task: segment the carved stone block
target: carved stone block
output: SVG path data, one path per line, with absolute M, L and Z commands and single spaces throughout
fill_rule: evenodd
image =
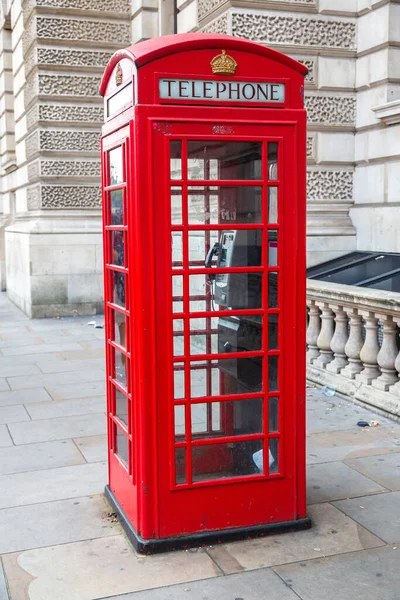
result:
M 294 57 L 299 62 L 308 68 L 308 72 L 305 78 L 305 82 L 307 83 L 314 84 L 316 83 L 315 78 L 315 67 L 316 61 L 311 59 L 298 59 Z
M 131 4 L 130 0 L 35 0 L 36 7 L 64 9 L 91 10 L 98 12 L 113 12 L 130 14 Z
M 307 157 L 308 159 L 315 160 L 315 137 L 311 135 L 312 136 L 307 136 Z
M 100 132 L 85 131 L 73 130 L 69 131 L 49 130 L 42 130 L 40 133 L 40 151 L 47 151 L 80 152 L 99 152 L 100 136 Z
M 326 125 L 338 125 L 355 126 L 356 114 L 356 97 L 344 96 L 306 95 L 305 104 L 308 114 L 308 123 L 316 123 Z
M 41 207 L 44 209 L 99 209 L 101 206 L 101 189 L 99 185 L 94 186 L 90 185 L 85 186 L 83 185 L 43 185 L 41 188 Z
M 73 75 L 66 75 L 39 73 L 39 95 L 48 95 L 96 97 L 96 99 L 99 95 L 99 88 L 101 77 L 82 75 L 83 76 Z
M 37 160 L 27 165 L 29 166 L 28 167 L 28 181 L 30 182 L 34 182 L 38 180 L 39 179 L 40 169 L 40 162 L 41 161 Z
M 37 185 L 36 186 L 32 186 L 27 188 L 27 207 L 29 211 L 36 210 L 40 209 L 40 187 L 41 186 Z
M 26 156 L 28 160 L 38 153 L 40 145 L 39 133 L 40 132 L 36 131 L 30 135 L 26 137 L 25 142 L 25 148 Z
M 37 107 L 37 120 L 45 122 L 81 123 L 97 123 L 102 124 L 104 120 L 104 109 L 102 104 L 82 105 L 60 104 L 42 104 Z
M 112 52 L 107 52 L 87 50 L 78 50 L 58 48 L 45 48 L 39 47 L 37 50 L 37 63 L 40 65 L 55 65 L 77 67 L 92 67 L 104 69 L 112 55 Z
M 110 44 L 114 46 L 122 47 L 130 44 L 130 27 L 128 23 L 118 22 L 108 22 L 68 18 L 46 17 L 38 16 L 36 19 L 36 34 L 38 39 L 44 40 L 49 39 L 66 40 L 70 40 L 86 42 L 99 42 L 104 45 Z
M 347 200 L 352 202 L 353 198 L 353 171 L 332 171 L 311 169 L 307 171 L 307 200 Z
M 356 24 L 352 22 L 329 19 L 324 20 L 313 17 L 308 18 L 276 15 L 269 15 L 246 13 L 232 13 L 232 35 L 264 43 L 282 44 L 329 48 L 337 48 L 351 50 L 356 50 Z
M 198 0 L 198 19 L 201 20 L 208 14 L 214 10 L 218 9 L 219 6 L 223 4 L 227 0 Z M 272 5 L 275 1 L 280 3 L 284 2 L 287 4 L 296 6 L 299 5 L 308 5 L 315 6 L 317 0 L 269 0 Z
M 205 33 L 216 34 L 225 34 L 229 33 L 228 30 L 228 15 L 225 13 L 220 17 L 207 24 L 208 25 L 201 29 L 201 32 Z
M 65 160 L 42 160 L 40 164 L 40 169 L 42 177 L 93 177 L 97 178 L 100 177 L 100 160 L 94 161 L 96 160 L 91 161 L 81 160 L 82 161 L 73 160 L 69 161 Z

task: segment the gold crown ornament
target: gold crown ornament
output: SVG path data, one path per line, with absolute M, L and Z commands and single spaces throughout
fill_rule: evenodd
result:
M 227 55 L 224 49 L 221 54 L 214 57 L 210 63 L 214 74 L 230 75 L 234 75 L 238 65 L 234 59 L 231 56 Z

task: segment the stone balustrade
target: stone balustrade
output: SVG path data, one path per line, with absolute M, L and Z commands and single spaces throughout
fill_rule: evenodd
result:
M 307 338 L 307 376 L 309 380 L 322 385 L 329 385 L 335 388 L 337 392 L 373 406 L 400 419 L 400 294 L 392 292 L 312 280 L 307 280 L 307 303 L 308 315 Z

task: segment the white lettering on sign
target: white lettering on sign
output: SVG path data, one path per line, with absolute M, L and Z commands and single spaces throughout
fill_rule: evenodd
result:
M 273 103 L 285 103 L 285 84 L 281 83 L 234 81 L 198 80 L 159 78 L 159 91 L 161 99 L 200 101 L 242 102 Z

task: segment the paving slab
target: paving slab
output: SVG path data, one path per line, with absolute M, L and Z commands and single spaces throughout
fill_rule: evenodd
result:
M 42 403 L 28 404 L 25 405 L 26 410 L 32 420 L 79 415 L 84 415 L 105 412 L 106 410 L 106 400 L 105 396 L 97 396 L 93 398 L 76 399 L 47 402 Z
M 0 600 L 9 600 L 9 598 L 6 581 L 4 574 L 3 567 L 0 559 Z
M 5 363 L 5 359 L 0 357 L 0 372 L 1 376 L 6 378 L 16 376 L 22 375 L 26 376 L 37 374 L 41 372 L 39 368 L 36 364 L 15 364 L 15 359 L 13 364 L 7 363 L 7 366 Z M 51 364 L 52 360 L 48 363 Z
M 104 361 L 105 353 L 105 349 L 98 348 L 98 349 L 89 350 L 71 351 L 62 351 L 58 352 L 58 357 L 65 360 L 80 360 L 78 361 L 89 359 L 103 358 Z
M 41 443 L 7 447 L 4 451 L 0 451 L 0 475 L 4 475 L 14 473 L 20 473 L 45 469 L 83 464 L 85 460 L 81 453 L 71 439 L 62 441 L 46 442 Z M 106 460 L 106 457 L 101 460 Z
M 22 473 L 10 474 L 0 476 L 0 488 L 2 492 L 0 496 L 0 509 L 5 508 L 52 501 L 102 493 L 107 481 L 107 463 L 84 464 Z
M 79 370 L 50 374 L 42 374 L 32 375 L 28 377 L 24 376 L 10 377 L 7 380 L 9 385 L 12 390 L 20 390 L 35 387 L 45 387 L 49 390 L 53 388 L 57 390 L 58 386 L 81 382 L 101 381 L 105 379 L 104 371 L 100 369 L 87 369 L 83 370 L 79 369 Z
M 29 600 L 91 600 L 107 596 L 179 583 L 214 578 L 221 573 L 205 551 L 201 549 L 187 552 L 176 552 L 157 556 L 141 557 L 135 554 L 125 537 L 119 534 L 111 537 L 33 550 L 21 553 L 18 557 L 18 564 L 22 569 L 34 578 L 29 586 Z M 7 574 L 7 561 L 5 567 Z
M 391 492 L 385 494 L 341 501 L 334 503 L 341 511 L 359 523 L 387 543 L 400 542 L 400 492 Z
M 18 359 L 12 356 L 0 356 L 0 369 L 6 369 L 10 366 L 15 366 L 17 362 L 19 366 L 26 364 L 36 364 L 39 360 L 48 362 L 64 360 L 57 352 L 50 352 L 50 350 L 46 353 L 42 354 L 38 354 L 34 352 L 23 355 L 18 356 Z
M 50 362 L 38 360 L 37 363 L 37 368 L 44 373 L 48 374 L 53 373 L 58 373 L 72 371 L 77 371 L 77 365 L 76 361 L 65 360 L 51 361 Z M 104 371 L 105 369 L 105 363 L 104 358 L 95 358 L 79 361 L 79 369 L 82 370 L 100 369 Z
M 364 428 L 356 427 L 351 430 L 346 430 L 334 431 L 311 434 L 307 437 L 307 464 L 315 464 L 336 461 L 366 456 L 370 456 L 392 452 L 400 452 L 400 428 L 392 423 L 392 427 L 384 426 Z
M 329 504 L 322 504 L 309 507 L 308 514 L 312 521 L 312 528 L 306 531 L 302 531 L 291 534 L 277 535 L 218 546 L 207 550 L 226 575 L 227 574 L 247 570 L 258 569 L 293 562 L 365 549 L 383 545 L 382 541 Z
M 91 435 L 98 435 L 106 433 L 106 418 L 103 412 L 96 414 L 47 419 L 9 425 L 10 431 L 15 444 L 24 444 L 47 441 L 60 440 Z
M 309 465 L 307 469 L 307 500 L 308 504 L 312 504 L 356 497 L 385 492 L 387 489 L 378 484 L 374 481 L 356 471 L 342 462 L 331 462 L 324 464 Z
M 52 397 L 49 394 L 46 389 L 42 387 L 43 388 L 34 388 L 23 390 L 3 392 L 0 392 L 0 406 L 9 406 L 19 404 L 41 402 L 49 402 L 53 401 Z
M 120 532 L 119 524 L 108 522 L 104 515 L 109 508 L 102 496 L 93 496 L 83 498 L 71 499 L 17 507 L 0 510 L 0 554 L 5 554 L 30 549 L 114 535 Z M 7 576 L 7 565 L 4 557 L 2 557 L 5 570 Z
M 6 337 L 9 339 L 0 339 L 0 350 L 11 347 L 20 347 L 28 345 L 40 345 L 44 344 L 43 338 L 27 334 L 25 335 L 16 336 L 10 335 Z
M 10 387 L 6 379 L 4 378 L 0 378 L 0 391 L 6 391 L 10 389 Z
M 107 435 L 101 435 L 99 436 L 92 436 L 73 439 L 76 445 L 88 463 L 102 461 L 106 461 L 108 457 Z
M 295 564 L 283 566 L 274 569 L 292 590 L 303 600 L 398 600 L 400 587 L 400 571 L 399 567 L 400 555 L 400 549 L 395 550 L 390 546 L 383 548 Z
M 16 422 L 29 421 L 30 418 L 23 405 L 13 405 L 11 406 L 0 406 L 0 424 L 4 424 Z
M 51 387 L 47 388 L 54 400 L 59 400 L 73 398 L 79 398 L 103 395 L 105 394 L 106 385 L 104 373 L 101 372 L 101 376 L 99 376 L 99 380 L 88 383 L 78 383 L 62 385 L 52 385 Z
M 357 421 L 364 420 L 379 419 L 384 424 L 390 425 L 391 421 L 383 417 L 377 416 L 368 409 L 337 397 L 325 397 L 320 390 L 307 390 L 307 432 L 311 433 L 351 429 L 357 428 Z
M 11 446 L 13 445 L 13 441 L 11 437 L 10 436 L 8 429 L 6 425 L 0 425 L 0 448 L 2 447 L 6 447 Z
M 55 352 L 78 351 L 83 347 L 76 342 L 65 342 L 63 343 L 34 345 L 34 344 L 27 345 L 15 347 L 11 347 L 3 348 L 2 352 L 4 356 L 15 356 L 31 354 L 38 353 L 42 354 L 51 352 Z
M 393 491 L 400 491 L 400 452 L 384 456 L 378 456 L 355 459 L 346 461 L 346 463 L 354 469 L 374 480 L 381 485 Z
M 266 600 L 298 600 L 298 596 L 270 569 L 261 569 L 256 571 L 244 573 L 240 575 L 233 575 L 171 586 L 128 594 L 108 597 L 100 600 L 189 600 L 231 600 Z

